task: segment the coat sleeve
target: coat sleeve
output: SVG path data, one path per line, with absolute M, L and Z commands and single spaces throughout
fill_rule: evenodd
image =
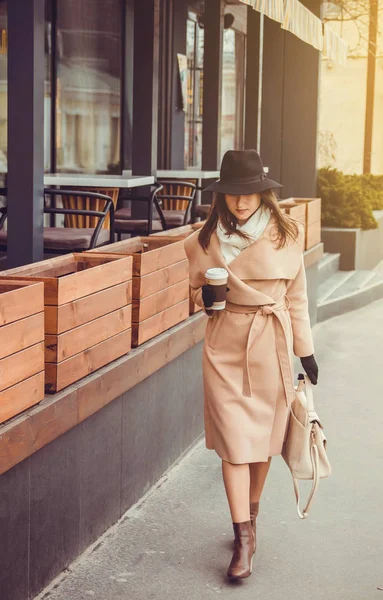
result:
M 211 311 L 211 310 L 207 312 L 204 304 L 202 298 L 202 287 L 196 288 L 192 288 L 194 287 L 190 286 L 190 292 L 191 298 L 198 306 L 202 308 L 203 312 L 210 318 L 214 315 L 214 311 Z
M 287 281 L 287 295 L 290 302 L 290 308 L 289 310 L 291 319 L 293 335 L 293 348 L 294 354 L 298 357 L 305 357 L 314 354 L 314 348 L 308 308 L 307 285 L 303 254 L 302 254 L 300 267 L 295 279 Z
M 203 312 L 210 318 L 214 315 L 214 311 L 206 311 L 202 298 L 202 286 L 205 280 L 202 274 L 198 259 L 198 250 L 199 250 L 197 238 L 198 233 L 186 238 L 184 245 L 185 250 L 189 263 L 190 291 L 191 298 L 198 306 L 202 308 Z

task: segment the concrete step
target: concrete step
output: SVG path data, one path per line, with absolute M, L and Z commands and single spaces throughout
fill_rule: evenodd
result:
M 327 300 L 331 300 L 350 294 L 354 293 L 370 284 L 374 280 L 375 276 L 375 272 L 371 270 L 356 270 L 358 271 L 349 272 L 353 274 L 329 296 L 328 296 Z
M 327 279 L 318 286 L 317 301 L 318 307 L 324 303 L 337 291 L 339 287 L 343 285 L 353 276 L 354 272 L 352 271 L 338 271 L 333 274 Z
M 338 253 L 324 253 L 322 258 L 318 264 L 318 281 L 319 285 L 323 283 L 339 270 L 340 254 Z
M 333 292 L 326 295 L 323 291 L 322 302 L 318 302 L 317 313 L 317 321 L 321 322 L 328 319 L 362 307 L 370 303 L 383 298 L 383 271 L 370 271 L 338 272 L 341 273 L 348 273 L 349 277 L 344 279 L 342 284 L 335 286 L 335 278 L 338 283 L 341 281 L 341 277 L 332 276 L 329 281 L 333 280 Z M 323 286 L 328 285 L 327 292 L 331 289 L 328 281 L 323 284 Z

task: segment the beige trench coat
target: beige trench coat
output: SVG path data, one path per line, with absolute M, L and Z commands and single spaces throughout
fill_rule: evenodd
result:
M 275 242 L 275 222 L 271 220 L 263 235 L 227 265 L 221 253 L 218 237 L 214 231 L 206 254 L 198 243 L 198 231 L 185 240 L 185 249 L 189 261 L 192 298 L 202 308 L 202 286 L 205 282 L 204 273 L 210 267 L 225 267 L 229 274 L 226 310 L 214 312 L 207 324 L 203 355 L 204 403 L 204 418 L 206 447 L 214 450 L 223 460 L 236 464 L 267 461 L 269 457 L 281 453 L 286 431 L 289 407 L 295 396 L 294 387 L 293 354 L 300 357 L 311 355 L 314 351 L 308 309 L 305 272 L 302 253 L 299 243 L 290 241 L 283 249 L 277 249 Z M 300 226 L 300 236 L 304 232 Z

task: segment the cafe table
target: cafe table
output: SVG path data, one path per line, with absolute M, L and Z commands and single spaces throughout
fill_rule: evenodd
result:
M 78 187 L 111 188 L 132 188 L 151 185 L 154 183 L 154 176 L 145 176 L 121 175 L 77 174 L 56 173 L 52 174 L 44 174 L 44 186 L 61 186 Z
M 74 188 L 78 190 L 87 190 L 91 192 L 92 188 L 111 197 L 115 208 L 116 208 L 119 192 L 120 189 L 130 189 L 145 186 L 149 186 L 153 184 L 156 179 L 152 176 L 137 176 L 130 173 L 119 175 L 115 175 L 107 174 L 103 175 L 99 174 L 86 174 L 54 173 L 44 175 L 44 186 L 65 187 Z M 75 218 L 72 216 L 73 226 L 80 227 L 84 227 L 85 220 L 80 217 Z M 109 218 L 106 218 L 103 227 L 109 229 Z M 55 226 L 54 215 L 50 226 Z M 84 206 L 77 206 L 77 208 L 86 208 L 85 204 Z

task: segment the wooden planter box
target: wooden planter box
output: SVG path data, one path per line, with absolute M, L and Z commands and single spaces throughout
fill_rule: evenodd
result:
M 3 279 L 0 283 L 0 424 L 41 401 L 44 396 L 44 291 L 42 283 L 33 283 Z
M 321 242 L 321 198 L 292 198 L 299 206 L 305 206 L 306 212 L 305 229 L 305 250 L 308 250 L 317 244 Z
M 303 224 L 304 227 L 306 227 L 306 209 L 305 205 L 296 204 L 294 200 L 290 198 L 291 199 L 286 199 L 279 202 L 279 205 L 283 212 L 289 215 L 290 217 Z M 305 248 L 305 235 L 302 240 L 301 247 L 303 251 Z
M 133 261 L 133 277 L 132 296 L 133 300 L 132 321 L 132 345 L 137 346 L 156 336 L 189 317 L 189 269 L 184 247 L 184 241 L 175 237 L 150 237 L 131 238 L 108 246 L 104 251 L 131 256 Z M 98 249 L 87 254 L 98 254 Z
M 195 231 L 199 229 L 204 225 L 205 221 L 201 221 L 203 222 L 199 222 L 178 227 L 151 234 L 150 238 L 151 237 L 173 237 L 186 238 Z
M 129 352 L 131 343 L 132 258 L 128 257 L 118 257 L 109 255 L 81 253 L 68 255 L 42 263 L 22 268 L 22 279 L 44 282 L 45 310 L 45 385 L 47 393 L 55 393 L 112 361 Z M 12 276 L 17 277 L 13 269 Z
M 194 224 L 187 225 L 172 229 L 153 234 L 151 237 L 158 237 L 156 236 L 164 237 L 177 236 L 178 239 L 185 239 L 195 231 L 200 229 L 204 225 L 205 221 L 201 222 L 198 222 Z M 189 307 L 189 311 L 190 315 L 192 315 L 202 310 L 203 309 L 193 302 L 190 296 Z

